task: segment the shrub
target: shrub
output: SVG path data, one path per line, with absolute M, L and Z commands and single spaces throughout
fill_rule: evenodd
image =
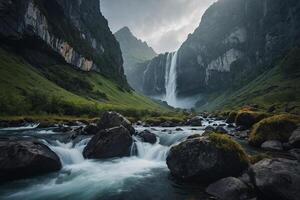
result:
M 235 121 L 236 125 L 239 126 L 245 126 L 246 128 L 250 128 L 256 123 L 260 121 L 265 118 L 269 117 L 270 115 L 266 113 L 261 112 L 247 111 L 239 111 L 237 114 Z
M 281 114 L 283 115 L 278 115 L 271 117 L 265 119 L 256 124 L 250 135 L 249 142 L 250 144 L 255 146 L 259 146 L 266 141 L 271 140 L 278 140 L 282 142 L 287 142 L 293 131 L 297 128 L 297 124 L 300 122 L 300 118 L 298 116 L 286 114 Z

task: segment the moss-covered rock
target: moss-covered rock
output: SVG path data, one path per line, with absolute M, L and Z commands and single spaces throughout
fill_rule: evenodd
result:
M 260 121 L 265 118 L 269 117 L 270 115 L 266 113 L 260 112 L 249 111 L 247 110 L 241 110 L 243 111 L 239 111 L 236 116 L 235 122 L 237 126 L 243 126 L 247 128 L 251 128 L 254 124 Z
M 250 135 L 249 142 L 250 144 L 255 146 L 259 146 L 266 141 L 271 140 L 278 140 L 282 142 L 286 142 L 288 141 L 291 134 L 297 127 L 297 125 L 300 121 L 300 117 L 293 115 L 285 114 L 281 114 L 283 115 L 278 115 L 264 119 L 255 125 Z
M 248 157 L 242 147 L 228 136 L 213 133 L 205 137 L 198 137 L 193 139 L 189 139 L 171 148 L 171 149 L 167 158 L 167 164 L 171 172 L 175 177 L 186 180 L 191 180 L 201 182 L 210 183 L 219 179 L 230 176 L 237 176 L 241 174 L 241 172 L 247 168 L 249 163 Z
M 231 111 L 233 112 L 230 112 L 226 121 L 226 123 L 234 123 L 235 121 L 236 115 L 237 117 L 237 112 L 235 111 Z

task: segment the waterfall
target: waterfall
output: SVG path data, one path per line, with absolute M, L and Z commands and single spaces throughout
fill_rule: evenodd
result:
M 178 52 L 176 51 L 177 52 L 169 53 L 167 56 L 166 64 L 165 83 L 166 94 L 164 100 L 171 106 L 176 107 L 176 98 L 177 98 L 176 94 L 176 90 L 177 84 L 176 86 L 177 73 L 176 69 L 177 65 L 177 58 Z

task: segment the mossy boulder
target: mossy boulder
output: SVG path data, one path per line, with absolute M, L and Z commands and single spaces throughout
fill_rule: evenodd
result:
M 234 123 L 235 121 L 236 115 L 237 117 L 237 112 L 233 111 L 234 112 L 230 112 L 226 121 L 226 123 Z
M 176 146 L 172 147 L 167 158 L 167 165 L 171 172 L 171 174 L 180 179 L 196 181 L 206 183 L 210 183 L 219 179 L 230 176 L 239 176 L 248 166 L 249 162 L 248 157 L 240 145 L 234 141 L 229 136 L 213 133 L 208 136 L 191 139 L 185 141 Z
M 239 111 L 236 116 L 235 122 L 237 126 L 244 126 L 246 128 L 250 128 L 256 123 L 264 119 L 265 118 L 270 117 L 270 115 L 266 113 L 261 112 L 257 112 L 251 111 L 245 110 L 247 111 Z
M 272 140 L 277 140 L 283 142 L 288 142 L 289 139 L 293 131 L 297 128 L 297 124 L 300 122 L 300 118 L 298 116 L 286 114 L 281 114 L 283 115 L 278 115 L 271 117 L 265 119 L 256 124 L 251 132 L 249 140 L 249 143 L 254 146 L 261 146 L 265 141 Z

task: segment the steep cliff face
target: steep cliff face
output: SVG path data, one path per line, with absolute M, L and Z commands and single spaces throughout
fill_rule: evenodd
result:
M 270 67 L 293 47 L 299 45 L 300 25 L 300 14 L 299 10 L 300 6 L 300 2 L 296 0 L 281 1 L 279 0 L 220 0 L 207 10 L 202 19 L 200 25 L 181 47 L 179 51 L 178 68 L 178 96 L 187 96 L 191 94 L 212 92 L 225 89 L 231 87 L 238 87 L 244 84 L 258 74 Z
M 154 50 L 150 47 L 149 47 L 147 43 L 142 41 L 134 36 L 128 27 L 124 27 L 115 33 L 116 38 L 120 44 L 121 49 L 124 61 L 124 68 L 127 79 L 129 83 L 135 90 L 142 91 L 142 82 L 143 76 L 141 76 L 145 70 L 145 66 L 141 64 L 152 59 L 157 55 Z
M 259 74 L 268 70 L 292 48 L 300 44 L 300 1 L 296 0 L 220 0 L 215 3 L 206 11 L 198 28 L 188 38 L 183 44 L 178 51 L 177 68 L 177 95 L 180 97 L 188 97 L 200 93 L 202 94 L 218 92 L 230 88 L 239 88 L 250 82 Z M 154 59 L 152 64 L 147 67 L 144 79 L 149 81 L 144 81 L 145 94 L 164 93 L 165 90 L 162 84 L 164 81 L 164 70 L 166 59 L 161 55 Z
M 65 62 L 74 66 L 84 71 L 96 71 L 114 79 L 122 85 L 126 85 L 126 81 L 122 65 L 123 63 L 121 51 L 118 43 L 109 29 L 106 19 L 102 16 L 99 6 L 99 0 L 91 0 L 87 1 L 77 0 L 54 0 L 50 1 L 46 0 L 26 0 L 22 1 L 14 0 L 0 0 L 0 11 L 1 15 L 0 24 L 0 37 L 4 44 L 11 46 L 13 43 L 20 53 L 20 48 L 31 48 L 28 43 L 38 49 L 39 47 L 38 42 L 40 45 L 40 52 L 45 49 L 45 46 L 63 58 Z

